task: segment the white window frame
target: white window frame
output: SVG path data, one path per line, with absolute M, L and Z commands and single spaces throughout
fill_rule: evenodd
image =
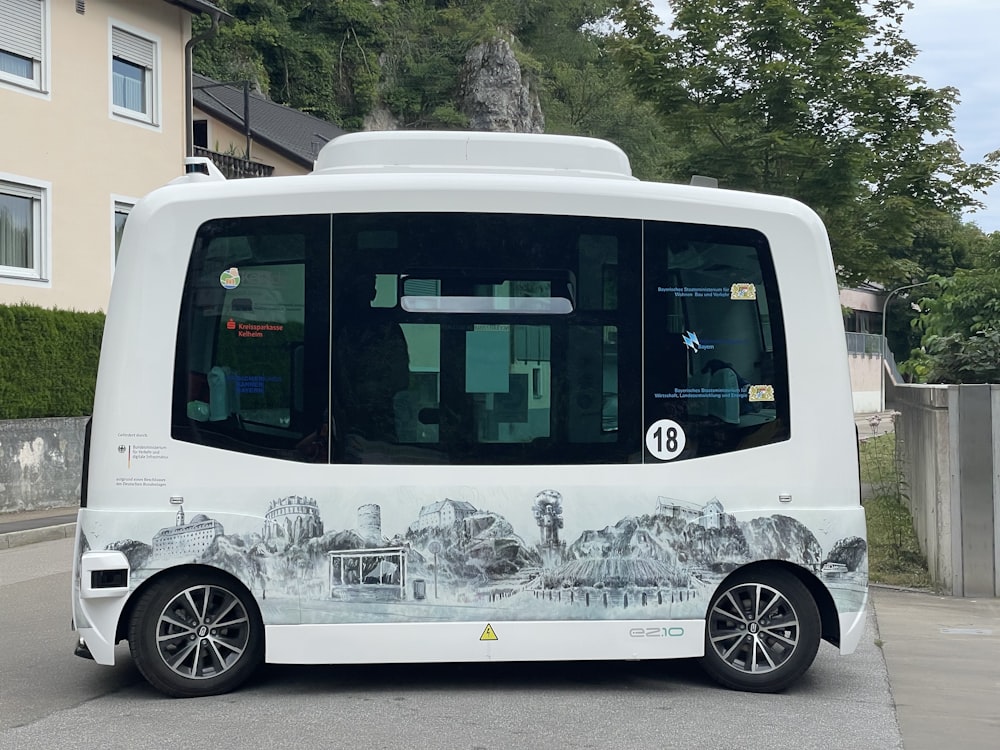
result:
M 0 50 L 14 56 L 30 60 L 32 64 L 32 77 L 28 78 L 0 70 L 0 87 L 36 95 L 41 94 L 44 98 L 48 98 L 49 82 L 50 19 L 49 0 L 0 0 Z M 30 4 L 33 9 L 36 5 L 39 13 L 39 25 L 37 38 L 28 38 L 27 34 L 16 34 L 13 19 L 18 12 L 18 6 L 26 6 Z
M 117 264 L 117 257 L 118 249 L 116 246 L 116 215 L 121 214 L 129 215 L 137 202 L 137 199 L 129 196 L 111 195 L 111 240 L 110 257 L 111 271 L 112 277 Z
M 160 130 L 161 94 L 161 41 L 159 37 L 148 32 L 112 18 L 109 22 L 108 31 L 108 99 L 111 118 Z M 144 104 L 147 111 L 143 112 L 115 104 L 113 64 L 115 57 L 145 70 L 144 83 Z M 143 54 L 138 55 L 121 46 L 121 40 L 134 37 L 140 45 L 144 42 L 152 47 Z M 122 32 L 125 36 L 119 37 L 119 45 L 115 43 L 116 32 Z
M 0 192 L 10 195 L 31 199 L 33 212 L 32 239 L 32 268 L 0 265 L 0 283 L 28 283 L 34 285 L 40 283 L 48 285 L 51 260 L 51 214 L 50 203 L 51 183 L 0 172 Z

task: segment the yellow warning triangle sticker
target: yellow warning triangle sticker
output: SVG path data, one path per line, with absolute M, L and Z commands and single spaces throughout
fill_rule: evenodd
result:
M 497 641 L 498 638 L 493 629 L 491 624 L 487 624 L 487 625 L 480 638 L 481 641 Z

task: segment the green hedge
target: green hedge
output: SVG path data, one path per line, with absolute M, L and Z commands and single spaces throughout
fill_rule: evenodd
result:
M 47 417 L 66 417 L 88 415 L 92 410 L 100 347 L 105 318 L 102 312 L 91 313 L 42 308 L 25 304 L 11 306 L 0 305 L 0 419 L 17 419 Z

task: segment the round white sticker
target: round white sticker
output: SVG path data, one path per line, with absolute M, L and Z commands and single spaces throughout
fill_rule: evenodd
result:
M 653 423 L 647 430 L 645 439 L 648 452 L 658 459 L 665 461 L 671 460 L 679 456 L 684 449 L 686 442 L 686 436 L 684 430 L 677 422 L 667 419 L 662 419 Z

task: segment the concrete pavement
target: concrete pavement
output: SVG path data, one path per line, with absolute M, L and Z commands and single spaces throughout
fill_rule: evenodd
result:
M 892 693 L 905 750 L 939 750 L 944 747 L 959 750 L 996 750 L 1000 745 L 1000 599 L 972 599 L 948 597 L 926 593 L 871 587 L 871 593 L 878 626 L 877 642 L 883 649 Z
M 1000 745 L 1000 599 L 964 599 L 872 586 L 870 602 L 876 616 L 877 632 L 865 633 L 882 649 L 905 750 L 938 750 L 944 746 L 964 750 L 996 750 Z M 0 516 L 0 549 L 74 535 L 75 507 Z

